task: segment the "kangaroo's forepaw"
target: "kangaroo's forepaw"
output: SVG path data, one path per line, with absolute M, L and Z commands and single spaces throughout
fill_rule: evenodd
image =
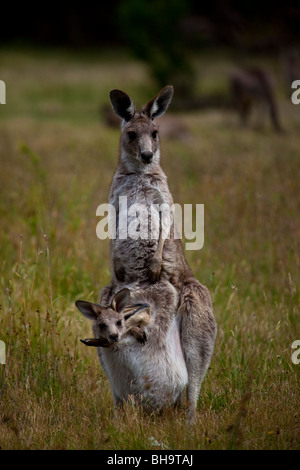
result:
M 130 330 L 130 334 L 136 338 L 138 342 L 142 343 L 140 344 L 145 344 L 146 340 L 147 340 L 147 336 L 145 332 L 142 328 L 138 327 L 134 327 Z
M 161 273 L 162 262 L 160 259 L 154 258 L 153 258 L 150 264 L 149 269 L 149 277 L 151 282 L 155 282 L 158 281 Z

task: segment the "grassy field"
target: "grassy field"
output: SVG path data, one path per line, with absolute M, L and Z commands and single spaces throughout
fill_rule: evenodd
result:
M 219 330 L 212 362 L 202 388 L 195 426 L 187 428 L 184 411 L 167 410 L 162 416 L 148 415 L 129 403 L 122 416 L 113 419 L 112 399 L 108 382 L 100 367 L 94 349 L 84 347 L 78 339 L 91 336 L 91 326 L 75 308 L 74 301 L 80 298 L 97 301 L 101 287 L 109 283 L 109 242 L 96 238 L 96 207 L 107 200 L 110 182 L 117 162 L 119 130 L 105 126 L 100 108 L 108 101 L 109 89 L 124 88 L 140 106 L 158 91 L 143 65 L 117 53 L 83 56 L 54 50 L 29 52 L 5 49 L 0 51 L 0 78 L 6 82 L 7 104 L 0 107 L 0 200 L 1 230 L 0 234 L 1 286 L 0 339 L 6 343 L 6 366 L 0 364 L 0 448 L 8 449 L 300 449 L 299 366 L 292 363 L 292 341 L 299 339 L 300 195 L 300 107 L 292 105 L 284 93 L 278 64 L 268 61 L 267 66 L 276 73 L 281 117 L 287 133 L 280 135 L 273 134 L 268 122 L 260 130 L 240 128 L 235 117 L 227 112 L 212 110 L 175 115 L 186 129 L 184 138 L 162 137 L 162 165 L 169 178 L 169 184 L 176 202 L 205 204 L 205 243 L 201 252 L 189 251 L 185 253 L 197 278 L 210 289 Z M 197 59 L 199 74 L 199 91 L 226 90 L 226 74 L 234 65 L 230 58 L 209 56 Z

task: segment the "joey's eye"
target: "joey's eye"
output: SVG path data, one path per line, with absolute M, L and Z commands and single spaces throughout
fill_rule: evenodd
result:
M 106 324 L 104 323 L 100 323 L 99 325 L 100 329 L 102 329 L 106 328 Z
M 117 322 L 117 326 L 121 326 L 122 325 L 122 321 L 120 320 L 118 321 Z
M 152 136 L 155 140 L 157 138 L 158 132 L 159 131 L 155 130 L 152 132 Z
M 128 136 L 130 140 L 134 140 L 136 137 L 136 132 L 132 131 L 129 131 L 128 134 Z

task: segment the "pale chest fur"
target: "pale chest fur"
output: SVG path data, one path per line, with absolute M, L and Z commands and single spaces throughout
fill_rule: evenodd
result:
M 109 202 L 114 206 L 116 213 L 116 239 L 112 239 L 112 263 L 113 271 L 117 273 L 118 280 L 124 282 L 131 282 L 136 279 L 138 271 L 140 280 L 148 279 L 148 268 L 157 247 L 160 228 L 160 217 L 158 208 L 154 205 L 159 205 L 166 203 L 171 206 L 173 202 L 167 183 L 167 179 L 162 171 L 161 175 L 151 174 L 119 174 L 116 172 L 111 188 Z

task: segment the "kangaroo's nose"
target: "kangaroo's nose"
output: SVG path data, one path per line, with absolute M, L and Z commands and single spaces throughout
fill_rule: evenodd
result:
M 109 337 L 112 342 L 117 342 L 118 340 L 118 334 L 111 334 Z
M 148 164 L 151 163 L 151 162 L 153 158 L 153 152 L 151 151 L 142 151 L 141 154 L 141 158 L 143 162 Z

